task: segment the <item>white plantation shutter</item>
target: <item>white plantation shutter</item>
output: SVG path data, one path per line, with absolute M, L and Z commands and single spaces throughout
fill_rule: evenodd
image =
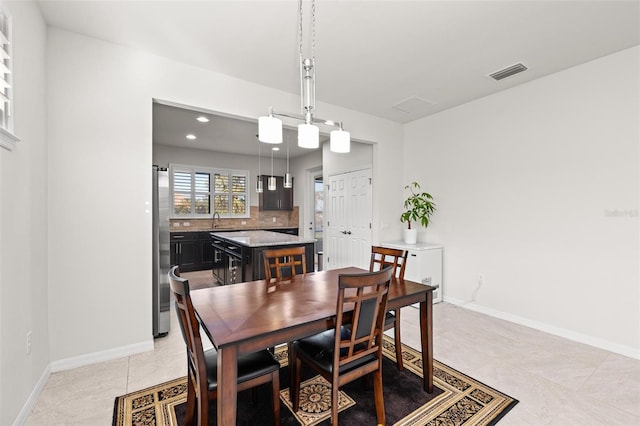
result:
M 11 38 L 11 20 L 9 15 L 4 9 L 0 9 L 0 137 L 0 146 L 12 150 L 14 145 L 18 140 L 13 134 L 13 123 L 12 110 L 13 106 L 12 79 L 12 65 L 11 46 L 10 42 Z
M 0 10 L 0 96 L 0 111 L 2 111 L 2 116 L 0 116 L 0 126 L 4 129 L 10 131 L 9 125 L 9 121 L 11 106 L 11 99 L 10 95 L 11 83 L 11 61 L 9 35 L 9 18 Z
M 218 213 L 223 217 L 250 217 L 248 187 L 249 175 L 247 170 L 241 170 L 215 169 L 214 202 L 214 212 Z
M 171 206 L 172 218 L 210 218 L 215 213 L 219 213 L 222 218 L 238 218 L 249 217 L 249 210 L 248 183 L 249 175 L 248 171 L 242 170 L 215 169 L 211 168 L 183 165 L 176 165 L 170 164 L 171 196 L 172 204 Z

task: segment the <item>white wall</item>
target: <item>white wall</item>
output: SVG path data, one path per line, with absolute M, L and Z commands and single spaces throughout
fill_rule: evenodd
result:
M 631 356 L 640 356 L 639 240 L 638 211 L 639 189 L 639 48 L 635 47 L 534 81 L 409 124 L 405 128 L 405 182 L 416 180 L 435 197 L 438 209 L 427 232 L 430 239 L 444 245 L 444 298 L 464 303 L 470 302 L 477 287 L 479 273 L 486 274 L 486 281 L 470 306 Z
M 104 354 L 126 353 L 145 348 L 151 340 L 151 220 L 150 216 L 152 147 L 152 99 L 156 98 L 244 117 L 258 117 L 272 104 L 284 110 L 296 110 L 300 97 L 97 40 L 56 29 L 48 29 L 48 96 L 49 180 L 50 278 L 51 357 L 56 367 L 98 358 Z M 352 111 L 319 103 L 317 108 L 325 116 L 340 117 L 355 137 L 379 142 L 383 147 L 401 139 L 401 125 Z M 72 303 L 76 311 L 73 315 L 69 309 Z
M 294 178 L 294 204 L 299 206 L 299 235 L 313 238 L 314 234 L 309 228 L 308 224 L 314 211 L 314 206 L 311 201 L 312 199 L 311 191 L 312 187 L 309 178 L 309 172 L 322 169 L 323 163 L 322 147 L 315 149 L 304 155 L 295 158 L 290 164 L 290 172 Z
M 331 151 L 328 144 L 323 145 L 323 160 L 324 166 L 323 170 L 325 177 L 331 175 L 348 172 L 354 170 L 371 168 L 373 159 L 372 153 L 373 151 L 372 144 L 362 143 L 351 141 L 351 149 L 349 153 L 335 153 Z
M 41 387 L 48 376 L 49 352 L 47 265 L 47 161 L 45 91 L 45 50 L 46 26 L 34 2 L 3 2 L 13 19 L 13 34 L 14 132 L 21 140 L 11 152 L 0 148 L 0 371 L 0 424 L 7 425 L 13 423 L 33 391 Z M 26 354 L 26 334 L 32 331 L 32 347 L 30 356 Z

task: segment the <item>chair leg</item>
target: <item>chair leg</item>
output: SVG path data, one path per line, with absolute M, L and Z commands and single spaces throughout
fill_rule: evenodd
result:
M 272 375 L 272 397 L 273 409 L 274 425 L 280 425 L 280 398 L 279 392 L 280 394 L 279 375 L 279 371 L 275 371 Z
M 378 370 L 373 373 L 374 383 L 374 390 L 376 411 L 377 421 L 378 425 L 384 425 L 386 420 L 385 417 L 385 412 L 383 394 L 382 373 L 381 366 Z
M 401 309 L 399 308 L 395 311 L 394 334 L 396 353 L 397 365 L 398 371 L 403 371 L 402 345 L 401 341 L 400 320 L 400 315 Z
M 195 390 L 193 380 L 188 376 L 187 400 L 187 404 L 185 416 L 185 426 L 189 426 L 193 425 L 193 421 L 194 413 L 196 408 L 195 404 L 196 400 Z
M 200 385 L 200 391 L 198 397 L 197 405 L 197 409 L 198 425 L 208 425 L 209 403 L 208 391 L 206 386 Z
M 332 395 L 331 412 L 331 422 L 333 426 L 337 426 L 338 424 L 338 402 L 339 390 L 337 384 L 338 383 L 332 383 L 331 397 Z

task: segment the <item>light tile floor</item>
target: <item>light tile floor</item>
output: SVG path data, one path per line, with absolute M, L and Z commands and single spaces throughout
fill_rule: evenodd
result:
M 640 425 L 640 361 L 581 344 L 445 303 L 434 305 L 434 358 L 519 400 L 519 404 L 500 421 L 500 425 L 559 425 L 563 426 Z M 184 344 L 173 313 L 169 336 L 155 340 L 155 351 L 52 374 L 27 422 L 28 425 L 111 425 L 114 397 L 187 374 Z M 419 349 L 419 333 L 418 310 L 411 307 L 402 309 L 402 340 L 406 344 Z

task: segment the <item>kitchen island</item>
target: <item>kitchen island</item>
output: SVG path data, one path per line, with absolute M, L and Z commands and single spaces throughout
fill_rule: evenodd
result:
M 265 275 L 262 252 L 267 249 L 305 246 L 306 266 L 308 272 L 314 271 L 314 253 L 315 239 L 311 239 L 277 232 L 258 230 L 260 231 L 210 232 L 211 242 L 213 249 L 213 278 L 221 285 L 264 279 Z

